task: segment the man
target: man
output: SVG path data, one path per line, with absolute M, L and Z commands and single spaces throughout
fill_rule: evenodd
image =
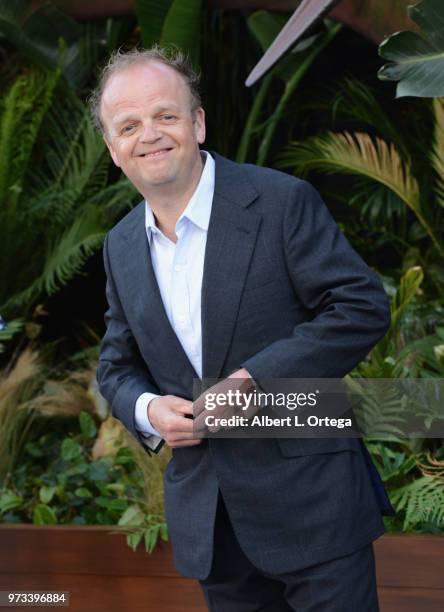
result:
M 386 330 L 390 320 L 387 299 L 381 285 L 339 231 L 317 192 L 308 183 L 269 169 L 235 163 L 198 148 L 205 141 L 205 117 L 198 94 L 196 76 L 180 54 L 167 55 L 159 49 L 112 56 L 91 103 L 112 158 L 145 199 L 109 232 L 104 245 L 108 308 L 98 370 L 99 389 L 112 406 L 113 413 L 149 452 L 164 442 L 174 450 L 165 475 L 165 510 L 178 570 L 199 580 L 211 611 L 242 612 L 269 610 L 364 612 L 377 610 L 372 541 L 383 533 L 381 514 L 384 492 L 370 479 L 370 466 L 359 442 L 352 439 L 196 439 L 193 435 L 192 407 L 193 379 L 234 377 L 250 379 L 342 377 L 361 361 Z

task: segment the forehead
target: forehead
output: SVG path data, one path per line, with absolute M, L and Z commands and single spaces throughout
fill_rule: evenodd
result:
M 152 104 L 166 105 L 173 104 L 180 107 L 189 105 L 191 101 L 191 95 L 184 77 L 171 67 L 155 61 L 149 61 L 136 65 L 121 70 L 111 76 L 105 86 L 102 97 L 101 106 L 102 113 L 113 115 L 117 112 L 127 107 L 137 108 Z

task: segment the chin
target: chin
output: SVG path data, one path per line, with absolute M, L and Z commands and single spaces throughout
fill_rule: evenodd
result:
M 144 183 L 147 187 L 152 186 L 159 186 L 169 184 L 173 182 L 175 177 L 171 175 L 167 174 L 163 175 L 159 175 L 154 177 L 147 177 L 144 181 Z

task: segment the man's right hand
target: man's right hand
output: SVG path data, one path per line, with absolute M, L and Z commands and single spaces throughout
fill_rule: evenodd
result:
M 185 415 L 193 415 L 193 403 L 177 396 L 169 395 L 153 398 L 149 403 L 147 409 L 148 418 L 153 427 L 158 431 L 169 447 L 174 448 L 201 444 L 202 438 L 194 438 L 193 427 L 193 419 Z

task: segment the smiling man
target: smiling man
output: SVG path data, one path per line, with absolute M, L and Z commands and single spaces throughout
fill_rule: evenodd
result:
M 252 379 L 342 377 L 361 361 L 386 330 L 389 322 L 388 302 L 380 283 L 340 233 L 318 193 L 308 183 L 269 169 L 237 164 L 199 147 L 205 141 L 205 117 L 197 88 L 198 78 L 181 54 L 155 49 L 113 55 L 91 100 L 93 116 L 114 161 L 141 193 L 143 200 L 107 234 L 104 247 L 108 307 L 97 375 L 101 392 L 110 402 L 113 413 L 148 451 L 158 451 L 165 442 L 174 452 L 165 474 L 165 509 L 178 570 L 200 581 L 210 611 L 239 612 L 294 610 L 333 612 L 373 612 L 378 609 L 372 543 L 384 530 L 380 512 L 391 511 L 385 493 L 360 442 L 352 439 L 197 439 L 193 437 L 193 379 L 237 377 L 248 389 Z
M 124 71 L 119 71 L 110 77 L 103 95 L 101 106 L 101 116 L 105 131 L 105 140 L 114 162 L 145 197 L 150 197 L 149 204 L 161 228 L 173 235 L 176 222 L 196 188 L 202 174 L 203 164 L 198 145 L 205 141 L 204 112 L 198 99 L 194 99 L 186 82 L 175 70 L 164 64 L 152 61 L 148 63 L 131 65 Z

